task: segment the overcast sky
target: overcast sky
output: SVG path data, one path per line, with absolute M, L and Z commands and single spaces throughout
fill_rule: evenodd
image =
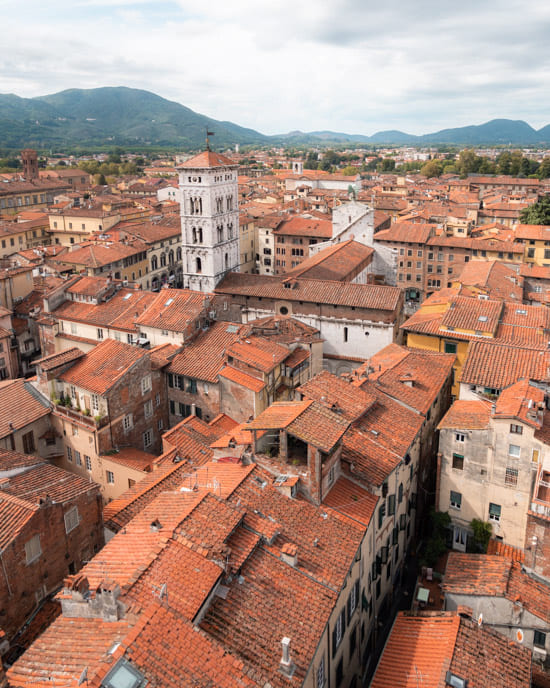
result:
M 122 85 L 149 90 L 217 119 L 228 120 L 269 134 L 327 129 L 369 135 L 383 129 L 399 129 L 415 135 L 500 118 L 523 119 L 537 129 L 550 122 L 550 1 L 546 0 L 459 0 L 399 0 L 159 0 L 0 0 L 3 24 L 0 57 L 0 92 L 29 97 L 53 93 L 64 89 Z

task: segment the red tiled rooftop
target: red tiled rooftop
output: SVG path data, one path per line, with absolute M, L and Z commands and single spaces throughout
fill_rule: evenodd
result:
M 100 395 L 104 394 L 110 389 L 141 359 L 150 355 L 146 350 L 108 338 L 96 346 L 60 376 L 60 380 L 83 388 Z
M 491 404 L 489 401 L 477 400 L 456 400 L 444 416 L 438 425 L 438 429 L 463 429 L 480 430 L 488 427 L 491 415 Z

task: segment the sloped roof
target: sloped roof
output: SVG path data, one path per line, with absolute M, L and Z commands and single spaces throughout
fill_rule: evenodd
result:
M 49 404 L 36 391 L 29 382 L 22 379 L 0 381 L 0 439 L 38 420 L 51 412 Z
M 122 379 L 132 366 L 140 360 L 149 356 L 149 352 L 143 349 L 111 339 L 106 339 L 88 352 L 72 366 L 60 376 L 60 380 L 83 388 L 100 395 L 104 394 Z
M 209 150 L 205 150 L 189 159 L 181 164 L 175 169 L 197 169 L 206 168 L 227 167 L 229 166 L 237 168 L 238 164 L 226 156 Z

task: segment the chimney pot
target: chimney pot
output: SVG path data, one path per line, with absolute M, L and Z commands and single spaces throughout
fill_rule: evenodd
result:
M 290 655 L 290 647 L 291 639 L 287 637 L 283 637 L 281 642 L 282 646 L 282 656 L 280 662 L 280 669 L 286 676 L 290 678 L 294 673 L 296 667 Z

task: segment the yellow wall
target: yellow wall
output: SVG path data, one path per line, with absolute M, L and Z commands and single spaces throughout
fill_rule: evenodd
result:
M 407 346 L 414 348 L 429 350 L 445 353 L 445 341 L 456 343 L 457 347 L 456 354 L 456 360 L 453 367 L 454 371 L 454 383 L 452 389 L 452 394 L 458 399 L 462 368 L 466 359 L 468 350 L 469 340 L 449 339 L 447 340 L 443 337 L 432 335 L 424 335 L 411 332 L 407 332 Z

